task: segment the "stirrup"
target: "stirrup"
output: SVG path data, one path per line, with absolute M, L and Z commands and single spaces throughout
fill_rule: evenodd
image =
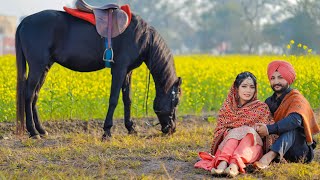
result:
M 110 63 L 115 63 L 113 59 L 109 60 L 105 59 L 103 60 Z
M 110 63 L 114 63 L 113 56 L 113 49 L 111 48 L 106 48 L 103 55 L 103 61 L 109 62 Z

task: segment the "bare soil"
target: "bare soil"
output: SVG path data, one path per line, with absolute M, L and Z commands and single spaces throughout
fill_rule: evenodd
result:
M 140 178 L 145 176 L 179 179 L 203 179 L 205 174 L 209 179 L 211 176 L 208 172 L 202 171 L 191 176 L 191 172 L 195 171 L 193 164 L 199 159 L 195 156 L 191 162 L 179 159 L 171 155 L 167 156 L 141 156 L 133 157 L 131 156 L 122 158 L 122 161 L 131 161 L 140 162 L 139 168 L 137 168 L 130 170 L 130 174 L 134 174 L 131 178 Z M 46 138 L 43 142 L 37 145 L 44 148 L 48 147 L 67 146 L 71 143 L 63 136 L 66 134 L 84 134 L 100 138 L 103 133 L 103 120 L 92 120 L 88 121 L 78 120 L 65 120 L 63 121 L 52 121 L 44 122 L 43 124 L 49 134 L 50 138 Z M 28 134 L 26 134 L 22 137 L 15 136 L 15 123 L 0 123 L 0 143 L 2 148 L 5 148 L 10 150 L 27 148 L 24 142 L 28 140 Z M 160 130 L 160 124 L 153 127 L 149 125 L 154 125 L 159 121 L 154 118 L 143 118 L 134 120 L 138 134 L 136 135 L 144 139 L 154 138 L 158 136 L 164 136 Z M 177 125 L 177 129 L 184 128 L 188 128 L 188 126 L 195 127 L 202 122 L 207 123 L 207 117 L 185 116 L 181 120 Z M 115 120 L 112 130 L 114 136 L 127 135 L 127 131 L 122 120 Z M 0 178 L 1 176 L 1 170 L 6 169 L 6 165 L 0 163 Z M 96 167 L 85 167 L 92 171 L 99 171 Z M 125 176 L 113 174 L 116 179 L 121 179 Z M 73 161 L 73 166 L 82 166 Z M 104 179 L 104 176 L 96 176 L 94 177 Z M 201 147 L 195 151 L 204 151 Z M 40 165 L 44 162 L 40 161 L 36 162 Z M 83 161 L 80 157 L 77 161 Z M 121 154 L 123 152 L 116 152 Z M 127 168 L 123 167 L 121 170 Z M 119 167 L 115 167 L 119 170 Z
M 127 156 L 121 161 L 129 161 L 140 162 L 139 168 L 127 169 L 131 178 L 140 178 L 145 176 L 179 179 L 209 179 L 213 177 L 207 172 L 200 170 L 196 170 L 193 166 L 198 159 L 196 155 L 190 160 L 181 159 L 169 154 L 168 155 L 154 156 Z M 44 140 L 39 146 L 44 148 L 49 147 L 66 146 L 70 143 L 67 138 L 63 138 L 65 134 L 86 134 L 100 138 L 102 134 L 103 120 L 97 120 L 84 121 L 80 120 L 68 120 L 66 121 L 51 121 L 43 123 L 49 133 L 50 137 Z M 0 141 L 1 147 L 11 150 L 27 148 L 23 142 L 27 139 L 27 133 L 22 137 L 17 137 L 15 134 L 15 123 L 0 123 Z M 136 136 L 147 139 L 162 135 L 160 132 L 160 125 L 154 127 L 150 127 L 150 124 L 156 124 L 157 120 L 154 118 L 142 118 L 134 120 L 137 125 L 136 130 L 140 133 Z M 180 117 L 177 126 L 177 130 L 187 128 L 201 126 L 201 127 L 210 126 L 213 124 L 208 122 L 208 118 L 216 115 L 209 115 L 207 116 L 186 116 Z M 127 133 L 122 120 L 115 120 L 112 132 L 117 135 L 126 135 Z M 101 173 L 97 166 L 88 167 L 84 167 L 86 172 L 97 172 Z M 194 152 L 205 151 L 209 146 L 206 147 L 197 146 L 190 151 Z M 315 161 L 320 162 L 320 150 L 317 146 L 315 158 Z M 125 175 L 117 175 L 115 170 L 113 176 L 115 179 L 127 177 Z M 1 178 L 1 171 L 6 169 L 7 164 L 0 164 L 0 180 Z M 76 162 L 78 161 L 84 161 L 82 158 L 71 163 L 76 166 L 82 166 Z M 261 178 L 261 174 L 251 174 L 256 178 Z M 126 167 L 121 168 L 117 167 L 119 171 L 125 171 Z M 106 177 L 97 175 L 95 178 L 103 179 Z M 42 163 L 39 159 L 37 164 L 41 165 Z M 317 112 L 317 117 L 319 117 L 319 112 Z M 227 177 L 218 177 L 224 179 Z M 59 162 L 64 163 L 68 164 L 68 162 Z M 188 147 L 180 147 L 182 148 L 189 148 Z M 240 177 L 244 178 L 242 174 Z M 126 151 L 125 149 L 121 151 Z

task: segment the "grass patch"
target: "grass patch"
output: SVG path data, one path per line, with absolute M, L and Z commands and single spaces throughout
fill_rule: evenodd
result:
M 214 124 L 211 120 L 207 120 L 197 117 L 188 117 L 178 121 L 177 132 L 172 136 L 164 136 L 156 129 L 160 127 L 151 128 L 143 125 L 143 121 L 137 123 L 140 133 L 137 135 L 127 135 L 122 123 L 115 123 L 115 127 L 113 130 L 113 138 L 107 142 L 101 142 L 100 138 L 102 134 L 97 131 L 100 128 L 94 127 L 88 131 L 83 131 L 66 133 L 57 132 L 53 133 L 46 139 L 41 140 L 21 139 L 14 138 L 7 140 L 0 140 L 1 145 L 0 150 L 0 179 L 212 179 L 211 173 L 192 167 L 198 158 L 197 156 L 199 151 L 209 151 L 211 143 Z M 319 146 L 316 150 L 315 160 L 310 164 L 295 163 L 279 164 L 272 164 L 269 169 L 248 174 L 240 175 L 236 178 L 245 180 L 254 179 L 320 179 L 320 167 Z M 319 140 L 319 134 L 315 138 Z

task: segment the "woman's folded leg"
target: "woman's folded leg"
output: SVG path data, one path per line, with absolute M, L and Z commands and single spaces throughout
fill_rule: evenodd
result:
M 258 160 L 262 157 L 263 153 L 263 150 L 261 145 L 254 145 L 254 141 L 253 136 L 252 134 L 247 134 L 240 142 L 236 149 L 235 150 L 229 161 L 229 163 L 233 163 L 238 165 L 239 169 L 240 172 L 244 173 L 245 172 L 244 168 L 247 166 L 244 164 L 252 163 Z
M 215 155 L 215 158 L 213 166 L 214 167 L 216 168 L 219 164 L 221 161 L 225 161 L 229 164 L 230 164 L 229 159 L 230 161 L 230 158 L 233 154 L 239 143 L 239 140 L 233 139 L 229 139 L 225 144 L 223 148 L 222 149 L 218 149 Z

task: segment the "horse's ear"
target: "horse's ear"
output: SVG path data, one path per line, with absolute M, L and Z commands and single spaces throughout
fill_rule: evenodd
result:
M 178 85 L 179 87 L 182 83 L 182 78 L 180 77 L 179 76 L 176 82 Z

